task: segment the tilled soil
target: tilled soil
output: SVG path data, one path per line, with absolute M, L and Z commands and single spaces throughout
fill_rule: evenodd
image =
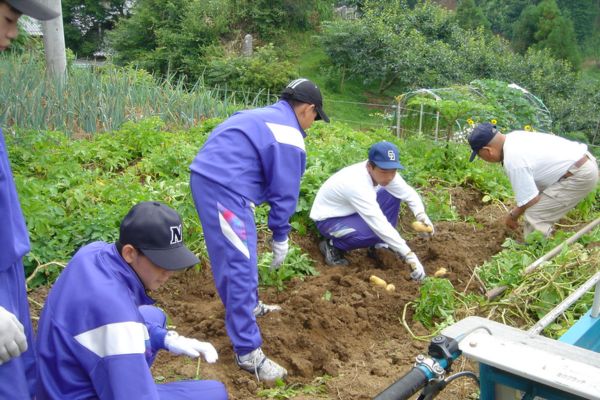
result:
M 259 319 L 265 354 L 289 369 L 288 383 L 308 384 L 325 375 L 332 377 L 325 382 L 326 393 L 321 396 L 305 395 L 293 398 L 370 399 L 409 370 L 417 354 L 426 353 L 428 341 L 415 340 L 403 325 L 403 313 L 406 308 L 405 321 L 416 336 L 430 333 L 411 319 L 413 307 L 405 305 L 419 296 L 419 284 L 410 280 L 408 267 L 399 261 L 390 264 L 389 259 L 380 265 L 367 256 L 366 250 L 356 250 L 346 256 L 352 263 L 345 267 L 330 267 L 324 264 L 318 248 L 318 237 L 312 235 L 296 236 L 291 239 L 315 260 L 320 275 L 290 282 L 282 293 L 270 288 L 259 291 L 261 300 L 268 304 L 280 304 L 284 310 L 269 314 Z M 429 276 L 443 266 L 449 272 L 447 277 L 458 291 L 479 291 L 480 285 L 471 271 L 501 249 L 501 244 L 509 234 L 499 220 L 504 212 L 499 206 L 481 204 L 479 193 L 468 189 L 455 189 L 452 194 L 454 206 L 462 217 L 470 216 L 469 222 L 438 222 L 432 239 L 419 238 L 410 231 L 411 213 L 405 210 L 399 227 L 403 236 L 424 264 Z M 232 349 L 224 327 L 224 309 L 215 289 L 210 268 L 207 261 L 201 271 L 190 270 L 175 276 L 154 295 L 180 334 L 211 342 L 219 351 L 219 361 L 212 365 L 200 363 L 200 379 L 216 379 L 225 383 L 231 399 L 260 399 L 256 393 L 262 386 L 252 375 L 239 369 L 235 363 Z M 152 369 L 159 382 L 195 378 L 197 373 L 197 361 L 161 352 Z M 477 390 L 468 379 L 459 379 L 450 384 L 438 399 L 466 399 Z M 376 275 L 395 285 L 396 290 L 390 293 L 369 283 L 370 275 Z M 42 303 L 45 290 L 40 288 L 30 296 L 38 303 Z M 32 303 L 32 314 L 39 313 L 39 305 Z M 458 362 L 455 369 L 460 370 L 465 364 Z

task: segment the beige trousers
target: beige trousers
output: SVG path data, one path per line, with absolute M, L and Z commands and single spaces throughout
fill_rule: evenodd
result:
M 541 194 L 540 200 L 534 205 L 526 210 L 524 214 L 525 225 L 524 226 L 524 235 L 527 235 L 535 230 L 541 231 L 546 237 L 552 235 L 553 225 L 591 192 L 595 189 L 598 182 L 599 176 L 597 161 L 590 153 L 586 153 L 589 160 L 578 168 L 572 167 L 568 171 L 574 175 L 562 179 L 545 189 Z

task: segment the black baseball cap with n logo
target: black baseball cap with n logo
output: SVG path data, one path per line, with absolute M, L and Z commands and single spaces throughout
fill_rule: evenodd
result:
M 183 240 L 183 229 L 181 219 L 177 212 L 164 204 L 157 202 L 140 202 L 130 210 L 121 223 L 119 243 L 123 245 L 129 244 L 138 249 L 156 265 L 167 270 L 178 270 L 187 268 L 199 263 L 198 257 L 185 246 Z

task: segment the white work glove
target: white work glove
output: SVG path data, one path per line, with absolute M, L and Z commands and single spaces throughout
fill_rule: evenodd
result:
M 273 257 L 271 265 L 271 269 L 278 269 L 284 261 L 286 257 L 289 250 L 289 242 L 287 237 L 285 240 L 280 242 L 273 240 L 272 243 L 272 247 Z
M 165 337 L 164 342 L 165 348 L 170 352 L 178 355 L 182 354 L 193 358 L 197 358 L 202 354 L 207 363 L 212 363 L 217 362 L 218 354 L 213 345 L 207 342 L 202 342 L 195 339 L 180 336 L 176 331 L 168 331 Z
M 411 251 L 404 257 L 404 261 L 409 264 L 412 270 L 410 275 L 413 280 L 419 281 L 423 281 L 426 276 L 423 265 L 420 262 L 418 258 L 415 253 Z
M 421 212 L 415 216 L 416 220 L 432 228 L 432 231 L 429 233 L 420 233 L 419 235 L 421 236 L 430 237 L 434 235 L 435 231 L 435 229 L 430 219 L 425 212 Z
M 16 316 L 0 306 L 0 366 L 4 363 L 26 351 L 28 347 L 23 325 L 19 321 Z

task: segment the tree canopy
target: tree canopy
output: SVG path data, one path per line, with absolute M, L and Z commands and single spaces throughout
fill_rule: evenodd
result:
M 117 21 L 127 14 L 128 6 L 127 0 L 106 0 L 102 1 L 92 0 L 83 0 L 79 1 L 71 0 L 61 0 L 64 25 L 65 42 L 66 46 L 81 56 L 90 56 L 96 51 L 103 49 L 103 40 L 106 32 L 112 29 Z

